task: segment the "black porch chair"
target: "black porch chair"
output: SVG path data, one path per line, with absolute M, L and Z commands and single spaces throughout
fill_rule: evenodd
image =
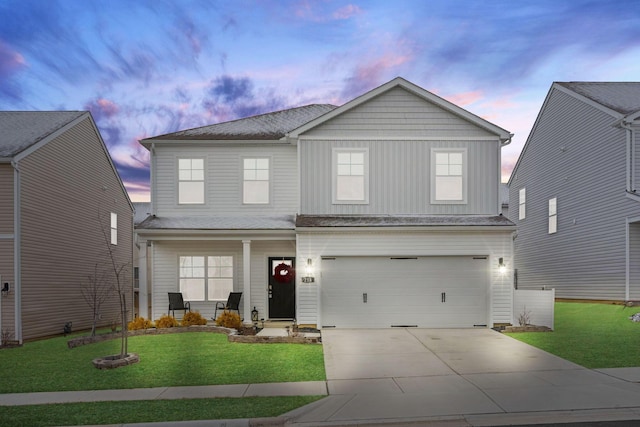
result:
M 233 310 L 239 312 L 239 305 L 242 294 L 242 292 L 231 292 L 226 303 L 221 301 L 217 302 L 216 305 L 213 320 L 217 319 L 217 312 L 219 309 L 226 310 Z
M 168 314 L 170 314 L 173 310 L 173 315 L 175 318 L 175 310 L 183 310 L 185 314 L 188 310 L 190 313 L 190 302 L 184 302 L 183 298 L 182 293 L 178 292 L 168 292 L 169 301 L 169 305 Z

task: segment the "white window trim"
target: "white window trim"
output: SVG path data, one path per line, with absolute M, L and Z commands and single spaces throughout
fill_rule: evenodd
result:
M 430 165 L 431 169 L 430 174 L 430 203 L 436 205 L 447 204 L 457 204 L 459 205 L 468 203 L 468 163 L 467 148 L 431 148 L 431 158 Z M 437 200 L 435 194 L 436 196 L 436 153 L 462 153 L 462 200 Z
M 242 185 L 241 192 L 241 204 L 247 206 L 268 206 L 272 204 L 273 194 L 272 186 L 273 180 L 273 160 L 271 156 L 246 156 L 242 157 L 241 156 L 240 173 Z M 269 171 L 268 188 L 268 203 L 255 203 L 245 202 L 244 185 L 245 181 L 244 176 L 244 163 L 245 159 L 267 159 L 269 162 Z
M 207 166 L 206 157 L 202 156 L 198 157 L 186 157 L 182 156 L 176 158 L 175 167 L 176 178 L 175 182 L 176 194 L 175 192 L 176 202 L 177 206 L 192 206 L 205 205 L 207 200 L 207 185 L 206 181 L 207 171 Z M 182 181 L 180 178 L 180 160 L 203 160 L 203 180 L 188 180 Z M 180 202 L 180 182 L 203 182 L 203 193 L 202 202 Z
M 332 204 L 345 205 L 358 205 L 369 204 L 369 183 L 370 179 L 369 168 L 369 148 L 365 147 L 346 147 L 344 148 L 332 148 Z M 344 152 L 355 153 L 364 153 L 364 200 L 337 200 L 337 161 L 338 153 L 346 153 Z
M 557 233 L 557 229 L 558 227 L 557 223 L 558 215 L 558 210 L 557 197 L 555 197 L 548 200 L 548 234 L 553 234 Z M 552 208 L 553 205 L 553 210 Z
M 209 281 L 208 272 L 209 268 L 208 261 L 208 257 L 232 257 L 232 263 L 233 273 L 232 282 L 232 291 L 236 290 L 238 275 L 236 263 L 236 258 L 235 254 L 226 252 L 224 253 L 205 253 L 199 252 L 197 253 L 182 253 L 178 254 L 176 260 L 178 283 L 178 290 L 180 290 L 180 281 L 182 278 L 180 270 L 181 266 L 180 261 L 181 257 L 204 257 L 205 260 L 204 265 L 204 300 L 190 300 L 197 302 L 211 302 L 226 301 L 226 298 L 222 299 L 208 299 L 209 291 Z
M 117 213 L 111 212 L 110 215 L 110 241 L 111 245 L 117 245 L 118 239 L 118 217 Z
M 526 217 L 526 187 L 523 187 L 519 189 L 519 220 L 524 220 Z

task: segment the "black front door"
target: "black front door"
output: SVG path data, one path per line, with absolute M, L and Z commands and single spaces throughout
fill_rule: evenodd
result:
M 295 274 L 293 269 L 295 265 L 295 257 L 270 257 L 268 260 L 269 283 L 268 287 L 269 309 L 269 318 L 274 319 L 291 319 L 295 318 Z

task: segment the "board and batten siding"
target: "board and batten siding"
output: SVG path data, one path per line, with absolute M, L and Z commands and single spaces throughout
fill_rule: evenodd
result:
M 553 89 L 525 148 L 510 184 L 510 204 L 514 207 L 510 219 L 518 225 L 517 239 L 513 242 L 519 289 L 555 288 L 557 298 L 600 299 L 621 300 L 625 298 L 625 278 L 627 217 L 638 217 L 640 204 L 625 197 L 626 175 L 626 138 L 624 130 L 613 126 L 613 117 L 557 89 Z M 557 233 L 548 234 L 548 203 L 550 198 L 557 198 Z M 518 219 L 519 191 L 526 187 L 526 219 Z M 637 294 L 640 282 L 631 285 Z
M 217 256 L 233 256 L 234 268 L 234 291 L 243 292 L 240 308 L 241 317 L 248 319 L 244 312 L 244 300 L 245 296 L 243 266 L 243 245 L 241 240 L 225 241 L 157 241 L 152 244 L 153 260 L 152 264 L 153 272 L 152 318 L 157 319 L 168 312 L 168 292 L 179 292 L 179 257 L 192 255 Z M 268 258 L 281 256 L 286 257 L 295 256 L 295 241 L 274 241 L 256 240 L 251 242 L 251 308 L 256 307 L 261 318 L 268 318 L 267 298 L 268 276 Z M 214 316 L 215 308 L 215 301 L 191 301 L 191 309 L 199 312 L 208 320 Z M 181 318 L 183 312 L 176 312 L 176 317 Z
M 500 275 L 498 271 L 498 260 L 501 256 L 508 267 L 512 265 L 511 252 L 511 231 L 392 231 L 371 230 L 360 232 L 343 232 L 339 233 L 307 232 L 298 232 L 297 254 L 298 271 L 303 271 L 307 258 L 312 258 L 315 274 L 315 283 L 305 283 L 297 282 L 298 296 L 297 319 L 300 324 L 321 324 L 320 313 L 320 294 L 319 290 L 322 285 L 322 256 L 454 256 L 459 255 L 488 256 L 490 269 L 490 301 L 489 305 L 490 319 L 493 324 L 512 323 L 512 308 L 513 286 L 511 274 Z
M 92 322 L 92 310 L 84 300 L 81 291 L 95 272 L 96 263 L 99 271 L 114 275 L 109 262 L 103 230 L 110 236 L 110 212 L 118 213 L 118 245 L 112 246 L 118 265 L 128 265 L 125 274 L 125 284 L 129 291 L 132 285 L 132 243 L 133 221 L 132 208 L 91 121 L 87 118 L 20 161 L 21 187 L 21 231 L 22 313 L 23 339 L 29 339 L 62 333 L 65 322 L 73 322 L 73 330 L 90 329 Z M 117 296 L 113 295 L 102 305 L 102 326 L 118 318 L 120 310 Z M 133 302 L 133 293 L 126 291 L 129 308 Z
M 154 189 L 155 199 L 155 213 L 158 217 L 228 215 L 236 216 L 293 214 L 297 211 L 298 201 L 298 187 L 297 154 L 295 146 L 269 144 L 265 143 L 260 145 L 254 144 L 247 146 L 241 144 L 229 145 L 214 144 L 205 146 L 156 146 L 155 151 Z M 243 184 L 243 158 L 270 158 L 270 204 L 243 204 L 242 198 Z M 178 158 L 205 158 L 205 203 L 180 205 L 178 201 Z
M 301 214 L 401 214 L 462 215 L 467 214 L 498 215 L 498 156 L 499 144 L 495 141 L 424 141 L 404 140 L 382 141 L 352 140 L 348 141 L 328 140 L 302 140 L 299 145 L 301 154 Z M 333 148 L 367 148 L 369 155 L 369 204 L 332 204 L 332 156 Z M 467 204 L 431 204 L 431 149 L 465 149 L 467 153 Z

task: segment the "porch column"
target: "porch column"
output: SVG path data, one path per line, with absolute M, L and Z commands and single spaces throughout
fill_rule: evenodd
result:
M 244 323 L 250 323 L 251 303 L 250 292 L 251 294 L 251 240 L 242 240 L 243 248 L 243 287 L 244 311 L 243 315 L 244 319 Z
M 138 308 L 139 317 L 149 318 L 148 307 L 148 294 L 147 271 L 148 267 L 147 258 L 147 240 L 142 240 L 138 242 L 139 246 L 138 251 Z

